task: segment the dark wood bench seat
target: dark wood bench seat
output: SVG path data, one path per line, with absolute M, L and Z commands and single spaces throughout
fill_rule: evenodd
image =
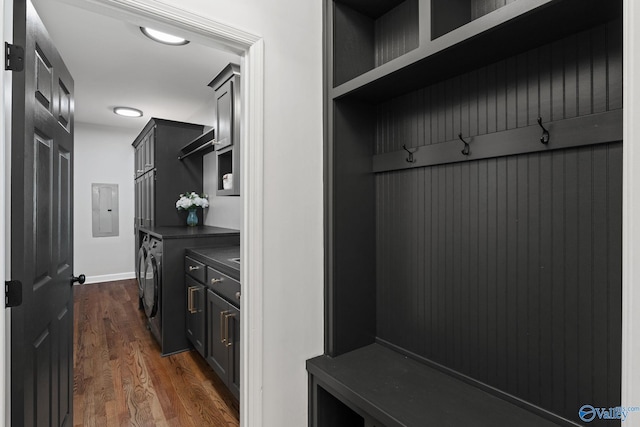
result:
M 320 356 L 306 361 L 309 374 L 310 398 L 309 425 L 315 427 L 346 427 L 439 426 L 467 427 L 474 426 L 500 427 L 504 426 L 535 427 L 558 426 L 549 420 L 434 368 L 407 357 L 380 344 L 372 344 L 335 358 Z

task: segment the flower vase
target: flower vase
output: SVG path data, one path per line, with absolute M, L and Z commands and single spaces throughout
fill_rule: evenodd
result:
M 198 218 L 197 216 L 196 209 L 189 209 L 188 212 L 187 221 L 187 225 L 190 226 L 197 226 L 198 222 Z

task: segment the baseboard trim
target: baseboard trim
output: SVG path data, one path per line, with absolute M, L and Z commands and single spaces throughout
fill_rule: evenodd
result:
M 124 273 L 110 274 L 105 275 L 87 276 L 84 284 L 90 284 L 106 282 L 110 282 L 114 281 L 131 279 L 135 278 L 135 272 L 128 272 Z

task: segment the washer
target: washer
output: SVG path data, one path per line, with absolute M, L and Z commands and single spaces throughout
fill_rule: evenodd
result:
M 149 250 L 146 259 L 144 278 L 143 301 L 144 310 L 149 320 L 149 325 L 152 332 L 158 339 L 161 335 L 161 302 L 162 280 L 161 274 L 162 270 L 162 241 L 152 237 L 149 242 Z
M 138 283 L 140 303 L 140 308 L 143 309 L 142 300 L 144 293 L 144 277 L 147 258 L 149 250 L 150 236 L 147 234 L 145 234 L 139 249 L 137 257 L 136 276 Z

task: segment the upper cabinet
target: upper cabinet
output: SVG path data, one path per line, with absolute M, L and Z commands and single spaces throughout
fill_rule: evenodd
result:
M 175 203 L 181 193 L 188 191 L 202 192 L 202 179 L 203 169 L 202 158 L 193 157 L 182 161 L 177 160 L 181 147 L 188 141 L 203 133 L 204 126 L 199 125 L 155 118 L 151 118 L 147 124 L 132 143 L 135 151 L 134 159 L 135 165 L 135 227 L 184 225 L 185 221 L 184 216 L 175 207 Z
M 215 101 L 214 122 L 214 128 L 195 138 L 183 147 L 178 156 L 178 160 L 183 160 L 197 153 L 200 157 L 214 149 L 216 154 L 216 172 L 217 177 L 216 196 L 240 196 L 240 136 L 241 114 L 240 81 L 240 67 L 236 64 L 230 63 L 207 85 L 214 90 Z
M 209 85 L 215 92 L 216 154 L 217 176 L 217 196 L 236 196 L 240 194 L 240 124 L 241 113 L 240 92 L 240 68 L 237 64 L 229 63 L 213 80 Z

